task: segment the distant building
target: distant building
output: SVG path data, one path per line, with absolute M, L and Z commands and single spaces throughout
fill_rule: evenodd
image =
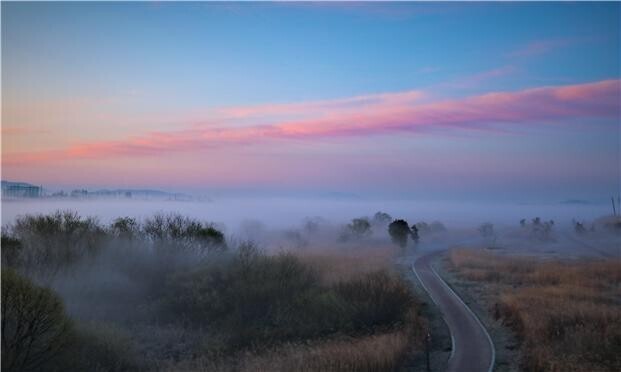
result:
M 2 181 L 2 198 L 37 198 L 42 196 L 42 186 L 36 186 L 31 184 L 19 182 Z
M 72 190 L 70 195 L 74 198 L 84 198 L 88 196 L 88 191 L 84 189 L 75 189 L 77 190 Z

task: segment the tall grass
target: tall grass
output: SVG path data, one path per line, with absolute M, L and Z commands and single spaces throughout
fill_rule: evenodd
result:
M 499 293 L 490 309 L 496 318 L 500 319 L 514 331 L 522 342 L 523 359 L 521 364 L 526 371 L 621 371 L 621 260 L 595 261 L 540 261 L 530 258 L 504 257 L 485 252 L 468 250 L 453 250 L 449 255 L 451 263 L 463 278 L 496 286 Z
M 220 361 L 207 358 L 200 358 L 195 360 L 178 363 L 167 363 L 159 367 L 163 371 L 237 371 L 244 372 L 335 371 L 392 371 L 399 370 L 410 353 L 414 344 L 413 335 L 407 330 L 395 331 L 353 338 L 349 337 L 308 343 L 290 343 L 261 353 L 251 352 L 240 353 L 229 359 Z

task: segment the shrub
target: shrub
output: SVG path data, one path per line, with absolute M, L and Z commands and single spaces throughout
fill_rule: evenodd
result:
M 49 289 L 36 286 L 26 279 L 21 277 L 13 270 L 4 268 L 1 275 L 2 297 L 2 371 L 19 371 L 42 370 L 56 359 L 70 341 L 72 325 L 66 314 L 61 300 Z

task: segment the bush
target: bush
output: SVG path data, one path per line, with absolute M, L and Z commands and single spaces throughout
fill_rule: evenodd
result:
M 21 277 L 13 270 L 4 268 L 1 275 L 2 297 L 2 371 L 16 371 L 45 370 L 60 354 L 70 341 L 72 326 L 70 321 L 66 315 L 61 301 L 50 289 L 38 287 L 26 279 Z

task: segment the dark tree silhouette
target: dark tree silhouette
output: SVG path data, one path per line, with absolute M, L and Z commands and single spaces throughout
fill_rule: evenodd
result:
M 29 371 L 42 370 L 44 365 L 59 356 L 60 351 L 70 342 L 72 331 L 71 323 L 65 313 L 63 305 L 59 297 L 49 289 L 36 286 L 27 279 L 20 277 L 13 269 L 2 268 L 2 328 L 1 332 L 2 342 L 2 370 L 13 371 Z
M 407 244 L 408 237 L 412 236 L 412 231 L 406 221 L 401 219 L 399 219 L 392 222 L 389 226 L 388 231 L 391 238 L 394 243 L 404 248 Z

